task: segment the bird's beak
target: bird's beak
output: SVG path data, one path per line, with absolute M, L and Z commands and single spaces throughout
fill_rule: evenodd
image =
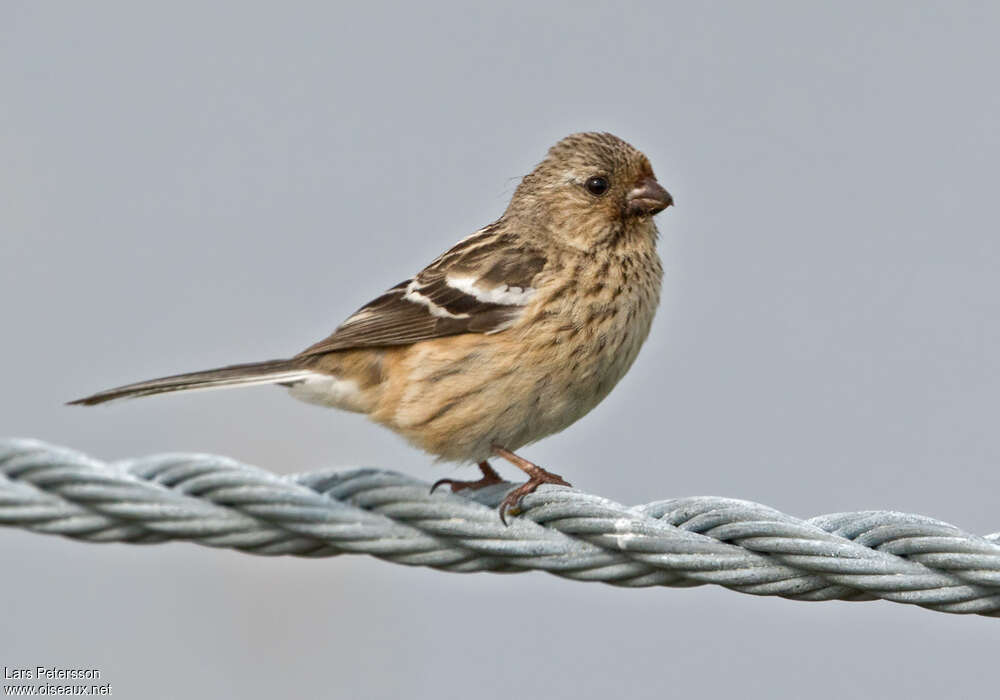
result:
M 630 215 L 649 216 L 655 215 L 673 204 L 673 197 L 651 176 L 646 176 L 638 182 L 634 188 L 628 192 L 626 200 L 627 204 L 627 210 Z

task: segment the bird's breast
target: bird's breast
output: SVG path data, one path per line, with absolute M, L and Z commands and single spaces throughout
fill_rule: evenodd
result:
M 580 410 L 588 411 L 604 398 L 630 368 L 649 332 L 659 299 L 662 272 L 656 253 L 644 260 L 631 257 L 598 267 L 597 272 L 590 276 L 583 274 L 568 281 L 566 290 L 560 294 L 561 304 L 553 305 L 551 317 L 552 332 L 550 341 L 557 350 L 553 362 L 566 385 L 566 394 L 580 403 Z

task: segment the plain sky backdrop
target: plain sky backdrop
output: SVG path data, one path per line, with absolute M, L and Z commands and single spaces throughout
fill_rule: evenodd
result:
M 331 331 L 349 313 L 501 213 L 517 182 L 562 135 L 608 129 L 643 149 L 678 205 L 659 216 L 665 299 L 637 364 L 606 401 L 572 428 L 522 451 L 587 490 L 629 504 L 680 496 L 712 494 L 757 500 L 798 516 L 880 508 L 926 513 L 980 534 L 1000 530 L 1000 241 L 997 209 L 1000 162 L 1000 9 L 993 3 L 830 2 L 454 3 L 3 2 L 0 6 L 0 317 L 2 340 L 1 434 L 40 438 L 110 459 L 167 451 L 215 451 L 279 472 L 357 465 L 389 467 L 426 479 L 474 473 L 440 465 L 362 417 L 300 404 L 272 387 L 174 396 L 81 410 L 61 403 L 110 386 L 158 375 L 293 354 Z M 123 698 L 321 697 L 426 698 L 595 697 L 976 697 L 993 693 L 1000 622 L 885 603 L 802 603 L 741 595 L 720 588 L 624 590 L 544 576 L 456 575 L 392 565 L 362 556 L 323 560 L 267 559 L 185 545 L 92 545 L 0 529 L 0 666 L 93 665 Z

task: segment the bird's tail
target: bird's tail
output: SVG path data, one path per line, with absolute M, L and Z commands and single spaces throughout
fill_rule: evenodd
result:
M 220 368 L 153 379 L 106 390 L 68 403 L 72 405 L 94 405 L 120 399 L 133 398 L 164 393 L 267 384 L 293 383 L 307 379 L 315 374 L 295 359 L 268 361 L 228 366 Z

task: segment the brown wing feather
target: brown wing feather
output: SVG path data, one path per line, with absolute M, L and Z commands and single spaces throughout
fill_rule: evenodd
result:
M 301 352 L 299 357 L 353 348 L 404 345 L 439 337 L 468 333 L 490 333 L 504 329 L 519 315 L 523 307 L 522 298 L 489 296 L 489 290 L 516 288 L 523 290 L 532 288 L 534 280 L 546 264 L 546 257 L 537 249 L 526 245 L 519 237 L 502 232 L 499 222 L 463 240 L 411 279 L 400 283 L 353 314 L 332 335 Z M 451 285 L 449 279 L 460 278 L 473 281 L 482 294 L 477 295 Z

